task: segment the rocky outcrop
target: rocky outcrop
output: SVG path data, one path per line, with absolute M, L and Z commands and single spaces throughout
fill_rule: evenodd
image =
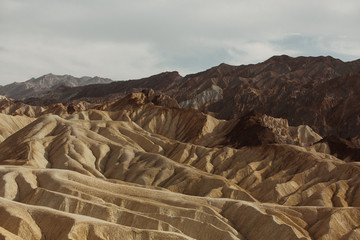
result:
M 255 146 L 265 144 L 271 144 L 275 143 L 296 145 L 304 147 L 311 146 L 316 142 L 320 141 L 323 138 L 315 132 L 308 126 L 302 125 L 295 127 L 289 125 L 287 119 L 276 118 L 263 114 L 258 113 L 254 111 L 250 111 L 238 120 L 235 126 L 228 132 L 226 143 L 231 145 L 234 147 L 239 148 L 243 146 Z

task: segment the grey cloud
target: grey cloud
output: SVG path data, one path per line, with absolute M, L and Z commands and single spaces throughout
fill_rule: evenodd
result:
M 161 0 L 126 0 L 90 1 L 80 0 L 74 1 L 36 0 L 32 1 L 18 0 L 1 0 L 0 5 L 0 43 L 8 52 L 0 56 L 0 60 L 7 63 L 7 71 L 0 69 L 0 79 L 23 81 L 27 74 L 42 74 L 52 71 L 82 75 L 91 75 L 90 67 L 98 71 L 95 75 L 105 74 L 109 77 L 119 79 L 133 78 L 166 70 L 179 70 L 187 73 L 200 70 L 224 62 L 238 65 L 264 60 L 272 54 L 317 55 L 336 55 L 346 59 L 359 58 L 360 38 L 357 24 L 360 20 L 360 2 L 356 0 L 335 1 L 335 0 L 304 1 L 262 0 L 255 1 L 245 0 L 226 0 L 222 1 L 212 0 L 175 0 L 171 1 Z M 23 75 L 19 74 L 19 67 Z

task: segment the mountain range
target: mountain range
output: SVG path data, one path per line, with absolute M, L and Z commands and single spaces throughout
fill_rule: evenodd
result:
M 234 66 L 223 64 L 199 73 L 182 76 L 177 72 L 168 72 L 137 80 L 102 82 L 102 78 L 96 78 L 94 84 L 77 83 L 71 86 L 58 79 L 74 78 L 49 75 L 31 80 L 33 87 L 17 96 L 16 86 L 24 90 L 27 83 L 1 87 L 0 116 L 0 236 L 5 239 L 355 239 L 360 238 L 360 192 L 359 101 L 360 61 L 345 62 L 329 57 L 301 57 L 275 56 L 259 64 Z
M 325 136 L 335 135 L 345 138 L 359 137 L 360 129 L 360 88 L 358 79 L 360 78 L 360 60 L 350 62 L 346 62 L 330 57 L 300 57 L 294 58 L 285 55 L 281 56 L 275 56 L 261 63 L 248 65 L 232 66 L 225 64 L 221 64 L 205 71 L 183 77 L 177 72 L 166 72 L 138 80 L 120 81 L 113 81 L 101 78 L 83 78 L 77 79 L 70 76 L 60 76 L 48 75 L 22 83 L 16 83 L 0 87 L 0 94 L 31 105 L 47 105 L 62 102 L 78 101 L 97 102 L 112 100 L 123 97 L 130 93 L 151 89 L 174 98 L 182 108 L 193 108 L 220 119 L 228 120 L 237 118 L 250 111 L 254 110 L 260 113 L 287 119 L 291 125 L 309 125 L 316 131 Z

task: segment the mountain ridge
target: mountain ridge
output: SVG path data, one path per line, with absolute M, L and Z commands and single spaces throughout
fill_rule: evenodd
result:
M 360 129 L 360 124 L 357 117 L 360 113 L 360 108 L 356 107 L 360 99 L 357 86 L 360 78 L 360 60 L 345 62 L 329 56 L 311 57 L 292 57 L 284 55 L 272 57 L 261 63 L 237 66 L 233 66 L 223 63 L 201 72 L 182 76 L 177 71 L 161 73 L 137 80 L 115 81 L 108 84 L 100 84 L 72 87 L 59 86 L 41 93 L 36 92 L 27 98 L 23 97 L 21 101 L 28 104 L 41 105 L 79 101 L 98 103 L 124 97 L 128 94 L 151 89 L 174 98 L 182 108 L 193 108 L 220 119 L 236 119 L 249 112 L 254 110 L 260 113 L 287 119 L 291 125 L 308 125 L 322 135 L 338 135 L 345 138 L 352 137 L 359 137 Z M 351 110 L 343 112 L 342 108 Z

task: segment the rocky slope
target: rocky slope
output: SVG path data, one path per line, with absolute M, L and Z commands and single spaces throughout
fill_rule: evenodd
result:
M 239 119 L 220 120 L 196 110 L 179 108 L 173 98 L 149 91 L 130 94 L 125 98 L 98 104 L 80 103 L 71 105 L 54 105 L 37 107 L 16 103 L 3 97 L 3 113 L 1 117 L 0 171 L 0 237 L 7 239 L 264 239 L 356 239 L 360 237 L 360 184 L 359 179 L 360 167 L 358 163 L 344 161 L 324 152 L 327 148 L 315 147 L 326 144 L 309 126 L 289 126 L 288 121 L 251 111 Z

